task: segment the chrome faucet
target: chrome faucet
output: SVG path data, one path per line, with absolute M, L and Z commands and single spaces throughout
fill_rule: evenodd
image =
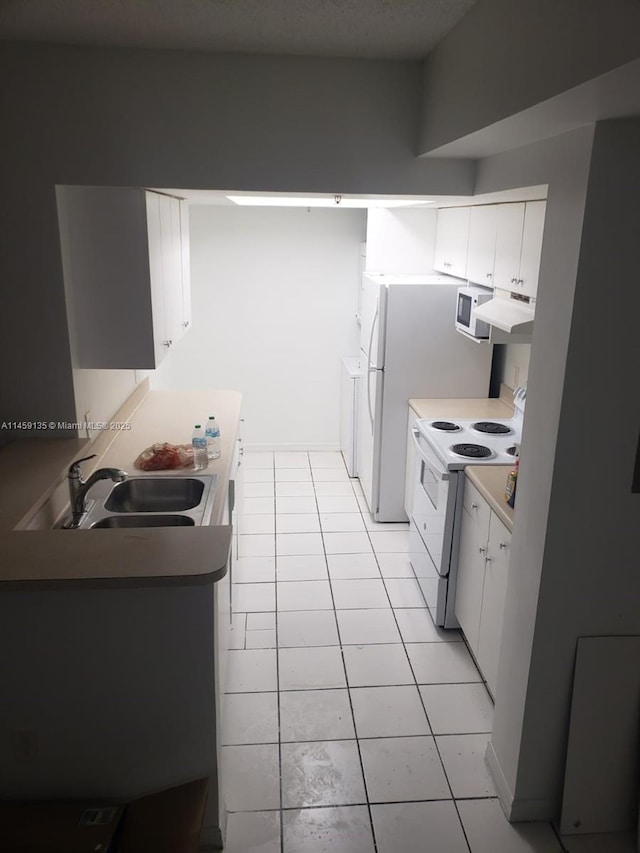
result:
M 69 466 L 68 473 L 69 494 L 72 514 L 70 521 L 65 526 L 70 530 L 78 527 L 86 510 L 85 500 L 88 490 L 98 481 L 104 479 L 110 479 L 116 482 L 123 482 L 127 477 L 127 473 L 120 469 L 108 467 L 98 469 L 92 473 L 86 481 L 82 479 L 80 464 L 95 457 L 96 453 L 76 461 Z

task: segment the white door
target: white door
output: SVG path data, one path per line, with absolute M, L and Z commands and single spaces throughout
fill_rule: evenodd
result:
M 149 257 L 149 262 L 152 308 L 154 345 L 155 364 L 158 365 L 162 360 L 167 352 L 168 344 L 165 302 L 161 228 L 160 207 L 160 196 L 155 193 L 145 192 Z
M 495 255 L 497 216 L 498 205 L 482 205 L 473 207 L 470 213 L 469 234 L 466 275 L 469 280 L 488 287 L 493 287 L 493 278 Z
M 438 210 L 434 264 L 434 268 L 453 276 L 465 277 L 466 270 L 467 248 L 470 214 L 470 207 L 458 207 L 456 208 L 442 208 Z
M 495 258 L 493 282 L 495 287 L 506 290 L 514 291 L 519 277 L 520 261 L 525 204 L 521 203 L 511 203 L 498 205 Z
M 188 202 L 184 199 L 180 201 L 179 211 L 180 213 L 180 239 L 181 271 L 183 306 L 183 329 L 188 329 L 191 323 L 191 283 L 190 260 L 189 212 Z
M 494 513 L 491 512 L 488 544 L 487 548 L 481 613 L 477 652 L 477 660 L 491 692 L 495 696 L 496 690 L 508 576 L 511 534 Z
M 518 292 L 531 297 L 536 297 L 537 292 L 546 206 L 544 201 L 526 202 L 522 241 Z

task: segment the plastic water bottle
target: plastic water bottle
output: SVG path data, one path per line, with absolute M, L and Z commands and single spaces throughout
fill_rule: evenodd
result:
M 192 441 L 194 461 L 194 470 L 200 470 L 206 468 L 208 464 L 207 447 L 207 441 L 204 430 L 200 424 L 196 424 L 192 436 Z
M 209 459 L 217 459 L 221 456 L 220 441 L 220 430 L 217 422 L 214 416 L 209 416 L 205 431 L 207 455 Z

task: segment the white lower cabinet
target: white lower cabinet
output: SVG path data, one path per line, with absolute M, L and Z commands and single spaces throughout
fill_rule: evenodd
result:
M 455 612 L 468 643 L 491 692 L 495 696 L 508 574 L 511 533 L 472 484 L 466 479 L 463 505 Z

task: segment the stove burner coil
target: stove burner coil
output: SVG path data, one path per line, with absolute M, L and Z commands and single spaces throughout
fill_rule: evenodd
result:
M 463 443 L 461 444 L 455 444 L 450 447 L 451 452 L 463 457 L 468 458 L 480 459 L 492 456 L 492 452 L 489 447 L 470 443 Z
M 458 431 L 462 428 L 460 426 L 452 422 L 448 421 L 434 421 L 429 425 L 433 428 L 441 431 L 445 431 L 452 432 Z
M 512 432 L 511 428 L 504 424 L 488 421 L 482 421 L 471 424 L 472 429 L 482 433 L 494 435 L 504 435 Z
M 510 446 L 505 451 L 508 455 L 513 456 L 515 457 L 517 453 L 517 447 L 514 445 Z

